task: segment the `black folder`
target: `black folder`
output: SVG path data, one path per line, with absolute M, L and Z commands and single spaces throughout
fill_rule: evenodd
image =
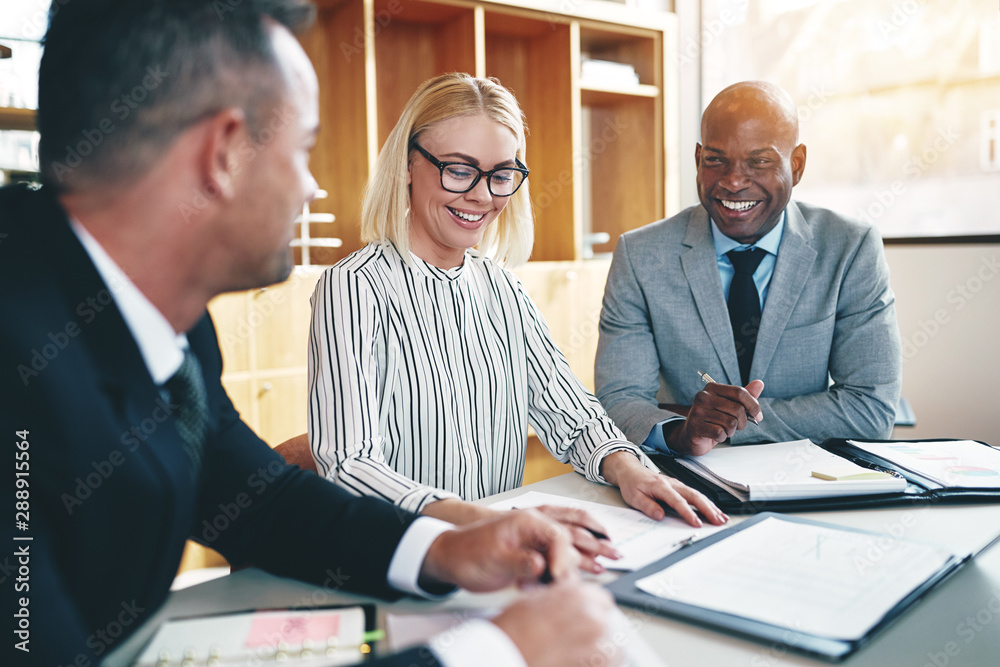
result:
M 1000 502 L 1000 488 L 980 487 L 950 487 L 944 486 L 901 467 L 891 461 L 859 448 L 842 439 L 832 439 L 817 445 L 824 449 L 866 468 L 893 473 L 906 479 L 908 483 L 904 491 L 878 494 L 774 500 L 740 500 L 721 487 L 692 472 L 676 461 L 674 457 L 656 453 L 648 456 L 663 471 L 703 493 L 725 512 L 736 515 L 746 515 L 766 511 L 783 512 L 858 509 L 895 506 L 911 504 L 916 505 L 943 503 Z M 881 443 L 906 442 L 922 443 L 955 442 L 959 439 L 862 440 L 854 438 L 854 442 Z M 990 447 L 986 442 L 974 441 L 983 446 Z M 757 445 L 737 445 L 741 447 L 753 447 Z
M 898 600 L 892 608 L 858 639 L 847 639 L 808 633 L 794 628 L 776 625 L 712 609 L 660 597 L 648 593 L 635 586 L 637 582 L 687 558 L 695 558 L 705 549 L 771 517 L 787 522 L 813 525 L 849 532 L 876 535 L 880 534 L 832 524 L 772 513 L 762 513 L 683 548 L 639 570 L 623 576 L 606 586 L 618 603 L 649 613 L 675 618 L 767 644 L 773 648 L 791 650 L 832 662 L 841 661 L 869 642 L 927 594 L 932 589 L 955 573 L 971 556 L 967 554 L 953 554 L 943 566 Z M 824 600 L 817 600 L 817 604 L 824 604 Z

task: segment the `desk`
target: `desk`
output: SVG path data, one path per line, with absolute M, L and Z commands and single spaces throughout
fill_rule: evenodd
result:
M 901 538 L 933 541 L 978 554 L 976 558 L 845 663 L 848 667 L 878 666 L 983 667 L 1000 661 L 1000 546 L 991 545 L 1000 534 L 1000 507 L 986 504 L 807 513 L 800 516 L 891 534 Z M 309 584 L 277 578 L 252 568 L 172 594 L 162 609 L 107 660 L 106 665 L 126 665 L 135 659 L 160 622 L 170 617 L 218 611 L 230 611 L 258 607 L 342 603 L 365 599 Z M 624 608 L 626 615 L 653 649 L 671 666 L 730 666 L 769 667 L 781 665 L 821 665 L 826 663 L 689 624 Z M 591 484 L 574 472 L 492 497 L 488 502 L 533 490 L 624 506 L 617 489 Z M 380 613 L 452 610 L 473 607 L 500 607 L 514 598 L 511 590 L 488 595 L 461 593 L 440 604 L 409 599 L 391 603 L 380 603 Z M 615 575 L 607 572 L 598 581 L 611 581 Z

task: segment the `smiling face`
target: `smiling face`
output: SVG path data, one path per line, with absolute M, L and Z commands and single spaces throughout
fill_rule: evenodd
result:
M 494 197 L 488 190 L 486 180 L 482 179 L 467 193 L 451 193 L 441 187 L 440 170 L 415 150 L 410 153 L 409 173 L 410 193 L 410 219 L 409 242 L 411 251 L 425 261 L 440 268 L 453 268 L 462 264 L 465 250 L 479 244 L 488 225 L 494 222 L 506 205 L 510 197 Z M 442 162 L 465 162 L 485 171 L 501 167 L 514 167 L 518 140 L 508 128 L 484 115 L 474 115 L 449 118 L 435 123 L 419 135 L 419 144 L 428 152 Z
M 763 84 L 738 84 L 719 94 L 705 111 L 702 123 L 702 143 L 696 146 L 697 182 L 700 200 L 721 231 L 731 238 L 745 244 L 753 244 L 775 227 L 791 196 L 793 186 L 799 182 L 805 166 L 806 150 L 804 145 L 796 145 L 798 130 L 794 106 L 785 92 Z

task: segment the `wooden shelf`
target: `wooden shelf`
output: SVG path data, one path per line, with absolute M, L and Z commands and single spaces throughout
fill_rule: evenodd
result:
M 665 54 L 676 45 L 673 15 L 648 16 L 626 8 L 608 8 L 608 3 L 582 1 L 572 4 L 572 11 L 555 2 L 447 0 L 327 0 L 320 4 L 318 22 L 302 42 L 316 66 L 322 84 L 320 106 L 324 132 L 312 156 L 313 171 L 321 187 L 330 191 L 330 198 L 316 204 L 317 211 L 336 214 L 336 223 L 324 225 L 321 233 L 343 239 L 341 248 L 324 248 L 318 261 L 332 264 L 358 248 L 359 197 L 378 153 L 405 104 L 419 84 L 433 76 L 453 70 L 497 78 L 517 96 L 528 124 L 526 161 L 531 171 L 529 185 L 536 222 L 532 261 L 573 261 L 583 257 L 583 236 L 589 232 L 607 232 L 612 240 L 595 251 L 608 253 L 621 232 L 666 216 L 670 183 L 668 146 L 674 145 L 665 99 L 672 88 Z M 627 64 L 637 73 L 639 85 L 588 83 L 580 77 L 581 61 L 589 57 Z
M 18 108 L 0 107 L 0 130 L 11 130 L 32 131 L 36 130 L 36 118 L 37 114 L 35 110 Z
M 650 84 L 619 85 L 580 83 L 582 105 L 601 105 L 614 104 L 622 97 L 628 98 L 632 97 L 655 98 L 661 93 L 658 87 Z

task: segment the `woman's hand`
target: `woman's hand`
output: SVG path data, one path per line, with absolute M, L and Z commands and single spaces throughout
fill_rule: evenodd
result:
M 604 458 L 601 465 L 602 476 L 610 483 L 619 487 L 623 498 L 627 503 L 655 520 L 664 518 L 665 512 L 661 504 L 669 506 L 686 522 L 698 528 L 703 525 L 698 513 L 714 524 L 720 525 L 728 521 L 728 516 L 719 510 L 707 497 L 678 480 L 647 469 L 633 453 L 628 451 L 617 451 Z

